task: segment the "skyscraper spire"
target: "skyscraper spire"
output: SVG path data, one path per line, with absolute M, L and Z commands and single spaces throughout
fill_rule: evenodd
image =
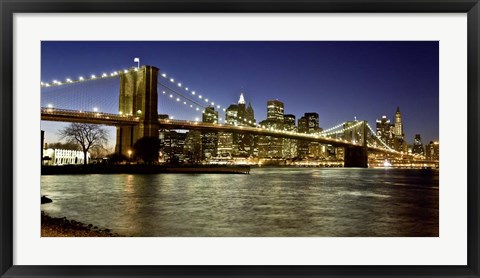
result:
M 245 102 L 244 97 L 242 92 L 240 95 L 240 97 L 238 103 L 239 104 L 245 104 Z
M 394 132 L 395 136 L 403 138 L 403 129 L 401 112 L 400 111 L 399 106 L 397 106 L 397 109 L 395 115 Z

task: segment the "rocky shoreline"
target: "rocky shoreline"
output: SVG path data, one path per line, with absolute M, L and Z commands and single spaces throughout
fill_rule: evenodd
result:
M 65 217 L 61 218 L 56 218 L 49 216 L 42 211 L 41 214 L 41 237 L 119 237 L 120 235 L 112 232 L 108 229 L 101 229 L 91 224 L 86 225 L 86 224 L 73 220 L 69 220 Z
M 67 175 L 82 174 L 150 174 L 173 173 L 204 174 L 249 174 L 250 170 L 250 166 L 224 165 L 201 165 L 189 166 L 191 165 L 177 166 L 154 165 L 134 164 L 114 165 L 104 164 L 91 164 L 87 165 L 74 165 L 52 166 L 41 166 L 41 175 L 62 175 L 69 174 Z

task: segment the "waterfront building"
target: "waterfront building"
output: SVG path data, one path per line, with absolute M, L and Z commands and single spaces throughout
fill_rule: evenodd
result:
M 283 138 L 278 138 L 270 136 L 258 136 L 258 156 L 261 158 L 283 158 Z M 278 130 L 283 130 L 283 123 L 279 122 L 275 120 L 267 120 L 269 119 L 259 122 L 261 127 L 265 129 Z
M 174 161 L 174 157 L 180 161 L 184 159 L 184 149 L 185 141 L 187 134 L 185 133 L 180 133 L 175 131 L 165 130 L 161 130 L 159 133 L 159 138 L 161 143 L 163 147 L 161 151 L 160 159 L 165 162 Z
M 53 166 L 62 165 L 69 165 L 84 164 L 84 155 L 83 151 L 74 150 L 60 149 L 49 148 L 47 149 L 43 149 L 43 165 Z M 89 163 L 90 157 L 90 153 L 87 153 L 87 164 Z
M 416 134 L 414 140 L 414 142 L 412 148 L 412 154 L 418 154 L 423 156 L 425 155 L 423 143 L 422 143 L 420 134 Z
M 439 159 L 439 142 L 437 141 L 430 141 L 429 144 L 426 145 L 425 150 L 425 156 L 427 160 L 431 160 L 438 161 Z
M 201 131 L 196 130 L 192 130 L 188 132 L 187 131 L 186 139 L 185 137 L 184 149 L 185 158 L 191 163 L 198 163 L 201 161 L 202 157 L 202 136 Z
M 218 132 L 218 136 L 217 155 L 219 157 L 226 158 L 230 158 L 232 157 L 233 149 L 233 133 L 227 132 Z

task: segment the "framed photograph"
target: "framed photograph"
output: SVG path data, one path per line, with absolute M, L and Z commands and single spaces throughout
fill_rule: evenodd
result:
M 106 1 L 11 2 L 2 0 L 1 118 L 1 277 L 105 277 L 109 276 L 196 277 L 202 276 L 289 277 L 425 276 L 478 277 L 478 199 L 478 154 L 479 1 L 358 1 L 258 2 L 236 1 Z

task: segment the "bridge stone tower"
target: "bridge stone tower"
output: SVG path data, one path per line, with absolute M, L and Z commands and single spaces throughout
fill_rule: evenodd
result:
M 362 142 L 362 146 L 351 146 L 345 147 L 344 154 L 344 167 L 351 167 L 368 168 L 368 156 L 367 133 L 367 123 L 368 122 L 364 121 L 358 128 L 354 128 L 353 134 L 354 135 L 350 137 L 357 137 L 357 135 L 360 135 Z M 355 139 L 357 138 L 347 138 L 350 139 Z
M 159 137 L 158 116 L 158 95 L 157 90 L 158 68 L 151 66 L 143 66 L 140 68 L 132 68 L 125 72 L 120 73 L 119 114 L 131 116 L 139 117 L 140 123 L 135 126 L 121 126 L 117 127 L 117 131 L 115 152 L 129 157 L 129 151 L 133 151 L 133 146 L 137 140 L 143 137 Z

